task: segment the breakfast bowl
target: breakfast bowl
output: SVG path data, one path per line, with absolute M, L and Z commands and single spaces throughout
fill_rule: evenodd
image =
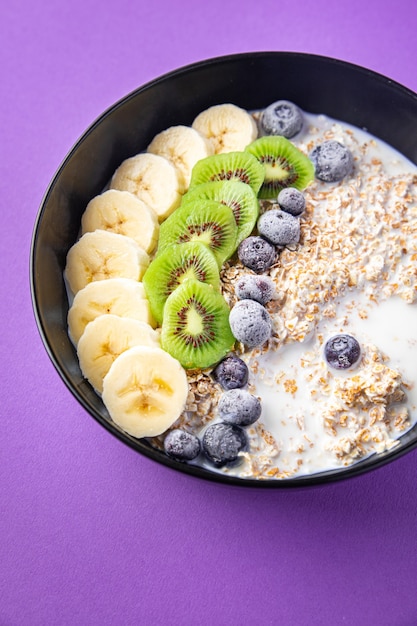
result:
M 410 169 L 411 184 L 415 184 L 417 159 L 417 95 L 386 77 L 364 68 L 340 60 L 308 54 L 285 52 L 255 52 L 215 58 L 184 67 L 151 81 L 120 100 L 94 121 L 66 156 L 46 191 L 35 223 L 31 253 L 31 285 L 33 306 L 39 331 L 48 355 L 66 386 L 90 416 L 114 436 L 141 454 L 178 471 L 203 479 L 247 487 L 280 489 L 313 486 L 354 477 L 382 466 L 417 447 L 416 409 L 414 398 L 406 411 L 395 411 L 417 380 L 404 380 L 403 390 L 390 391 L 390 402 L 381 394 L 371 398 L 372 405 L 361 406 L 361 444 L 357 438 L 353 455 L 350 437 L 342 437 L 345 448 L 331 465 L 306 465 L 294 472 L 276 469 L 289 453 L 285 445 L 295 446 L 291 435 L 285 442 L 269 439 L 268 425 L 260 427 L 265 445 L 260 455 L 269 456 L 263 471 L 241 472 L 237 463 L 221 467 L 200 457 L 187 463 L 166 453 L 162 441 L 150 436 L 133 436 L 112 419 L 101 395 L 83 375 L 76 348 L 68 330 L 68 314 L 71 303 L 65 272 L 68 253 L 80 236 L 82 217 L 90 201 L 104 192 L 119 166 L 128 159 L 146 151 L 152 140 L 166 129 L 176 126 L 190 127 L 200 112 L 228 102 L 247 112 L 259 112 L 281 99 L 293 103 L 310 118 L 343 122 L 345 137 L 352 137 L 352 128 L 364 133 L 361 145 L 366 147 L 376 141 L 400 154 Z M 301 450 L 314 446 L 299 422 L 311 411 L 314 391 L 298 389 L 295 418 L 304 441 L 296 444 Z M 378 249 L 374 248 L 363 260 L 364 270 L 358 269 L 359 281 L 364 273 L 373 287 L 371 300 L 378 298 L 374 289 L 384 265 Z M 270 387 L 279 386 L 288 373 L 286 395 L 296 394 L 289 383 L 293 379 L 279 360 L 274 363 Z M 415 323 L 416 305 L 411 294 L 415 287 L 402 278 L 407 288 L 407 323 Z M 369 357 L 378 363 L 378 371 L 386 370 L 393 381 L 399 379 L 385 354 L 386 344 L 382 355 Z M 416 238 L 411 231 L 401 244 L 403 256 L 413 253 L 417 257 Z M 348 432 L 352 413 L 349 407 L 340 408 L 337 427 Z M 388 431 L 381 438 L 369 427 L 369 410 L 373 416 L 372 421 L 387 425 Z M 277 403 L 270 415 L 284 426 L 288 416 Z M 320 187 L 315 198 L 306 194 L 310 218 L 318 196 L 325 197 L 327 192 Z M 369 401 L 369 389 L 363 381 L 359 402 Z M 257 353 L 251 363 L 251 374 L 260 369 Z M 373 156 L 366 166 L 378 168 L 381 158 Z M 379 444 L 370 450 L 363 446 L 372 437 Z M 339 397 L 354 391 L 347 389 L 346 382 L 339 388 Z M 327 427 L 331 431 L 334 425 L 326 407 Z M 374 191 L 368 190 L 373 203 L 381 203 Z M 388 187 L 403 188 L 397 177 Z M 289 246 L 289 256 L 298 254 L 296 246 Z M 402 192 L 408 207 L 414 199 Z M 391 432 L 390 417 L 400 429 Z M 295 280 L 296 291 L 302 289 L 300 277 Z M 349 201 L 339 206 L 349 211 Z M 308 144 L 306 139 L 301 147 L 307 152 Z M 334 318 L 334 311 L 327 312 L 328 319 Z M 325 127 L 325 138 L 333 137 Z M 304 247 L 310 241 L 304 233 Z M 240 356 L 245 356 L 245 349 L 240 347 Z M 380 184 L 379 171 L 374 184 Z M 283 294 L 275 309 L 278 313 Z M 355 222 L 354 211 L 348 220 Z M 329 190 L 336 184 L 331 180 Z

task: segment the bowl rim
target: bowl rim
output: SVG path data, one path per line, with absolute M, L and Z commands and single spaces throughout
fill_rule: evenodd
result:
M 88 414 L 117 439 L 139 453 L 162 465 L 184 474 L 219 484 L 259 489 L 302 489 L 325 485 L 347 480 L 378 469 L 399 458 L 417 447 L 417 438 L 382 453 L 374 453 L 349 466 L 336 468 L 317 473 L 280 479 L 242 478 L 208 469 L 200 465 L 177 462 L 140 439 L 135 439 L 120 429 L 111 421 L 93 410 L 81 392 L 73 385 L 68 373 L 61 368 L 55 351 L 50 344 L 41 318 L 35 274 L 35 263 L 39 231 L 49 198 L 67 164 L 88 136 L 112 113 L 140 94 L 169 79 L 210 66 L 241 60 L 248 60 L 267 58 L 296 58 L 312 60 L 349 69 L 390 85 L 395 89 L 416 100 L 417 108 L 417 94 L 407 87 L 383 74 L 351 62 L 328 56 L 303 52 L 266 50 L 262 51 L 235 53 L 212 57 L 187 64 L 162 74 L 150 80 L 121 97 L 95 118 L 67 152 L 50 180 L 41 200 L 34 223 L 30 245 L 29 273 L 32 308 L 36 324 L 44 347 L 59 376 L 73 396 L 78 401 Z

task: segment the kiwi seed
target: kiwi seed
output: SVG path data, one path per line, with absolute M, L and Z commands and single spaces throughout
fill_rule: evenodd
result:
M 258 197 L 264 199 L 271 199 L 276 198 L 278 194 L 283 188 L 292 187 L 301 190 L 314 180 L 314 166 L 310 159 L 285 137 L 281 136 L 264 136 L 251 143 L 245 150 L 252 155 L 256 157 L 263 166 L 265 170 L 263 183 L 258 193 Z
M 256 158 L 251 154 L 247 152 L 227 152 L 213 155 L 200 160 L 193 167 L 190 184 L 190 189 L 197 185 L 207 182 L 221 181 L 224 180 L 239 181 L 249 185 L 257 195 L 263 181 L 265 173 L 264 169 Z
M 198 199 L 213 200 L 229 206 L 232 210 L 236 221 L 237 229 L 237 235 L 236 246 L 252 232 L 259 215 L 259 203 L 257 197 L 252 188 L 248 185 L 239 181 L 215 181 L 198 185 L 191 189 L 183 196 L 181 206 L 183 206 Z
M 158 323 L 162 323 L 164 306 L 167 298 L 178 286 L 187 280 L 192 279 L 211 284 L 214 288 L 219 289 L 220 281 L 218 265 L 215 256 L 207 246 L 197 240 L 182 244 L 170 246 L 152 260 L 143 277 L 143 283 L 152 313 Z
M 190 241 L 199 241 L 209 247 L 216 258 L 219 267 L 236 251 L 236 237 L 237 231 L 235 219 L 231 208 L 215 201 L 205 200 L 196 200 L 178 208 L 174 213 L 161 224 L 159 236 L 158 255 L 167 247 L 173 244 L 181 244 Z
M 165 304 L 161 335 L 161 346 L 186 368 L 207 368 L 219 362 L 234 347 L 235 339 L 230 329 L 229 320 L 230 310 L 223 296 L 211 285 L 190 279 L 185 281 L 171 293 Z

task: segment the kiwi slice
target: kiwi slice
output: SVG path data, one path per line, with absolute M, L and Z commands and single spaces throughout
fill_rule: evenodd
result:
M 193 241 L 180 245 L 168 247 L 159 255 L 152 260 L 142 279 L 149 302 L 153 316 L 160 325 L 162 321 L 165 302 L 169 295 L 183 282 L 190 279 L 206 282 L 219 289 L 220 281 L 219 270 L 216 258 L 209 248 L 204 243 Z
M 264 169 L 259 162 L 254 156 L 247 152 L 241 152 L 232 152 L 216 154 L 200 160 L 193 167 L 190 184 L 190 188 L 203 183 L 226 180 L 239 181 L 249 185 L 257 195 L 264 179 L 265 173 Z
M 183 206 L 198 199 L 213 200 L 229 206 L 232 210 L 236 221 L 237 229 L 237 235 L 236 246 L 245 238 L 250 235 L 255 225 L 259 215 L 259 205 L 257 197 L 252 188 L 248 185 L 239 181 L 216 181 L 201 184 L 191 189 L 183 196 L 181 206 Z
M 229 308 L 221 293 L 209 284 L 190 279 L 184 282 L 171 293 L 165 304 L 161 335 L 161 347 L 173 356 L 187 369 L 198 368 L 208 368 L 217 363 L 229 353 L 234 346 L 235 340 L 229 325 Z
M 215 201 L 205 200 L 196 200 L 196 202 L 181 206 L 162 223 L 159 232 L 158 255 L 169 246 L 176 244 L 181 244 L 190 241 L 199 241 L 209 247 L 216 258 L 219 267 L 233 254 L 237 246 L 236 242 L 237 228 L 232 208 Z
M 286 138 L 282 136 L 264 136 L 254 141 L 245 148 L 246 151 L 257 158 L 259 162 L 264 168 L 264 181 L 258 193 L 258 197 L 264 199 L 270 199 L 275 198 L 280 191 L 286 187 L 293 187 L 300 190 L 304 189 L 314 178 L 314 166 L 310 159 L 305 155 L 293 144 Z

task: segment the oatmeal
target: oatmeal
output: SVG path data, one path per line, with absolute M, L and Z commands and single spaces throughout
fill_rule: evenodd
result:
M 241 478 L 282 479 L 347 467 L 372 454 L 391 449 L 417 420 L 415 353 L 417 342 L 417 168 L 394 150 L 362 130 L 322 116 L 302 114 L 296 105 L 283 100 L 254 115 L 229 103 L 208 108 L 195 127 L 178 126 L 161 133 L 147 150 L 125 160 L 114 173 L 108 188 L 90 202 L 83 216 L 81 237 L 69 251 L 64 275 L 69 292 L 69 333 L 77 351 L 82 372 L 102 398 L 112 420 L 133 437 L 142 437 L 172 458 Z M 261 134 L 278 123 L 279 135 Z
M 275 298 L 266 305 L 273 323 L 272 337 L 262 347 L 249 350 L 240 345 L 239 356 L 249 365 L 249 391 L 262 399 L 263 410 L 260 421 L 247 429 L 250 444 L 239 466 L 215 470 L 244 478 L 281 479 L 349 465 L 375 452 L 381 452 L 396 445 L 399 438 L 417 419 L 414 354 L 417 343 L 417 171 L 414 165 L 390 148 L 363 131 L 321 116 L 307 115 L 308 129 L 292 141 L 307 154 L 321 141 L 334 139 L 348 147 L 354 158 L 353 173 L 338 183 L 326 183 L 316 180 L 305 189 L 306 207 L 300 218 L 300 243 L 282 248 L 275 263 L 266 273 L 273 281 L 276 288 Z M 196 381 L 191 379 L 191 409 L 182 416 L 179 423 L 191 428 L 200 436 L 208 422 L 216 422 L 216 401 L 220 387 L 209 377 L 203 377 L 205 394 L 198 401 Z M 352 334 L 361 342 L 361 360 L 352 370 L 334 371 L 323 358 L 323 346 L 329 336 L 343 332 Z M 221 275 L 223 295 L 231 308 L 236 301 L 235 286 L 240 276 L 249 271 L 238 261 L 225 264 Z M 262 201 L 261 213 L 274 205 L 269 201 Z

